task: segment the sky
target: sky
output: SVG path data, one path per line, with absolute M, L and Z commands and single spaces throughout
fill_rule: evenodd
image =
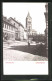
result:
M 45 8 L 45 4 L 47 4 L 42 2 L 40 4 L 39 2 L 37 3 L 34 2 L 33 4 L 32 2 L 30 3 L 25 2 L 27 3 L 23 2 L 19 3 L 21 2 L 18 2 L 14 3 L 16 2 L 9 2 L 11 3 L 7 2 L 3 2 L 2 5 L 3 16 L 6 16 L 7 18 L 11 17 L 16 19 L 18 21 L 23 24 L 24 28 L 26 28 L 26 19 L 28 12 L 29 12 L 32 19 L 32 30 L 33 28 L 36 32 L 37 31 L 38 34 L 44 34 L 44 31 L 46 27 L 45 17 L 44 12 L 46 12 Z

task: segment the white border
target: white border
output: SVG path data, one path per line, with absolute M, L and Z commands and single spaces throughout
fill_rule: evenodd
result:
M 3 68 L 3 74 L 6 75 L 48 75 L 48 61 L 4 61 Z

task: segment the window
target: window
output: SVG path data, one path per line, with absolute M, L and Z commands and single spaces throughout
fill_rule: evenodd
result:
M 31 24 L 30 20 L 28 23 Z
M 6 25 L 5 23 L 5 27 L 6 29 Z
M 8 30 L 8 26 L 7 24 L 7 28 Z
M 10 25 L 10 29 L 11 31 L 11 27 Z
M 9 26 L 8 24 L 8 28 L 9 30 Z
M 5 27 L 5 22 L 4 24 L 4 29 Z
M 9 28 L 10 30 L 10 25 Z
M 12 27 L 11 25 L 11 29 L 12 31 Z
M 5 27 L 6 29 L 6 25 L 5 23 Z
M 7 25 L 6 23 L 6 27 L 7 29 Z
M 11 38 L 13 38 L 13 34 L 11 34 Z

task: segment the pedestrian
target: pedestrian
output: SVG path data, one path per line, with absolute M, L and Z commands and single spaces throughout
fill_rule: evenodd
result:
M 30 41 L 28 39 L 28 47 L 30 47 Z

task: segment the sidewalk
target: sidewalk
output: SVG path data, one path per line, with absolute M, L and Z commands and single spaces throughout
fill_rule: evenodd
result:
M 49 60 L 45 57 L 40 56 L 31 54 L 29 53 L 24 52 L 16 50 L 4 49 L 3 52 L 3 59 L 7 61 L 42 61 L 47 60 L 45 61 Z
M 30 52 L 26 52 L 30 50 L 27 49 L 29 49 L 27 45 L 29 44 L 26 42 L 19 41 L 15 41 L 13 42 L 9 44 L 10 43 L 5 43 L 4 41 L 3 46 L 3 56 L 4 60 L 5 60 L 9 61 L 7 60 L 12 61 L 47 61 L 49 59 L 47 58 L 42 56 L 36 55 L 34 53 L 34 55 Z M 30 48 L 31 50 L 29 51 L 33 50 L 34 47 L 37 45 L 34 43 L 32 43 L 30 44 L 33 45 L 33 48 L 32 47 L 32 46 Z M 15 47 L 15 49 L 10 49 L 13 47 Z M 25 50 L 27 51 L 22 51 Z M 35 45 L 35 46 L 34 46 L 34 45 Z
M 21 44 L 20 43 L 15 43 L 11 45 L 7 45 L 6 46 L 4 45 L 4 47 L 3 47 L 3 59 L 7 61 L 46 61 L 49 60 L 46 57 L 43 57 L 38 55 L 34 55 L 30 53 L 24 52 L 17 49 L 17 50 L 14 50 L 14 49 L 9 49 L 12 48 L 11 46 L 14 46 L 15 45 L 15 46 L 18 46 L 18 44 L 20 44 L 19 46 L 21 47 L 20 45 L 22 45 L 22 41 Z M 25 49 L 25 48 L 24 48 Z

